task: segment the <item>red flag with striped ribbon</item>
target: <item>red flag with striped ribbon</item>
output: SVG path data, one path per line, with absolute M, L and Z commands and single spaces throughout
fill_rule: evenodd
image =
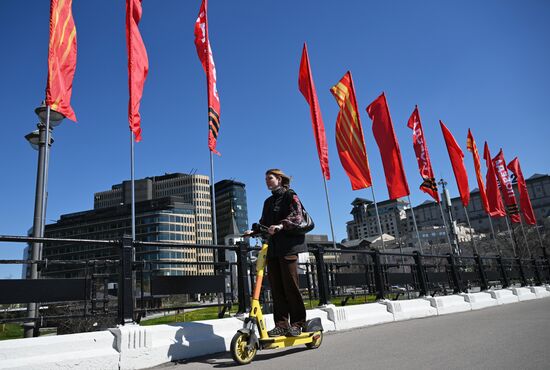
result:
M 413 130 L 413 145 L 416 156 L 421 177 L 423 181 L 419 188 L 419 189 L 432 197 L 438 204 L 440 201 L 437 185 L 433 171 L 426 142 L 424 135 L 419 113 L 417 105 L 409 118 L 407 126 Z
M 520 165 L 518 158 L 516 157 L 507 166 L 514 175 L 517 181 L 518 188 L 520 197 L 520 203 L 521 211 L 527 224 L 531 225 L 535 225 L 537 224 L 535 215 L 532 206 L 526 184 Z
M 50 33 L 48 55 L 48 76 L 46 90 L 46 103 L 51 109 L 60 113 L 71 120 L 76 122 L 76 117 L 70 102 L 71 100 L 73 79 L 76 68 L 77 54 L 77 46 L 76 29 L 72 14 L 72 0 L 51 0 L 50 9 Z
M 220 155 L 216 148 L 220 124 L 220 102 L 217 87 L 217 81 L 216 70 L 214 62 L 213 55 L 209 40 L 207 10 L 208 7 L 207 0 L 203 0 L 201 6 L 198 17 L 196 21 L 194 30 L 195 42 L 197 53 L 207 77 L 208 113 L 209 126 L 208 145 L 210 151 Z
M 326 180 L 330 179 L 330 173 L 328 159 L 328 146 L 327 146 L 325 130 L 320 109 L 311 71 L 307 49 L 307 45 L 304 43 L 300 66 L 298 84 L 299 82 L 299 89 L 310 106 L 310 110 L 315 140 L 322 173 Z
M 483 208 L 488 215 L 490 215 L 490 211 L 489 202 L 487 197 L 485 185 L 482 178 L 481 169 L 480 159 L 479 154 L 476 143 L 470 129 L 469 128 L 467 139 L 467 150 L 472 153 L 478 187 L 480 194 L 481 201 Z
M 375 139 L 379 148 L 383 164 L 387 187 L 390 199 L 395 199 L 409 195 L 410 193 L 403 165 L 399 146 L 391 119 L 385 95 L 383 92 L 379 97 L 372 102 L 367 108 L 367 112 L 373 123 L 372 128 Z
M 331 88 L 331 92 L 334 96 L 340 108 L 337 118 L 336 127 L 336 143 L 340 160 L 350 180 L 353 190 L 356 190 L 370 187 L 372 183 L 368 160 L 362 127 L 359 114 L 351 72 L 348 71 L 337 84 Z
M 147 53 L 138 26 L 142 16 L 142 0 L 126 0 L 126 31 L 128 55 L 129 94 L 128 116 L 130 129 L 134 134 L 135 140 L 137 142 L 141 141 L 141 118 L 139 110 L 145 81 L 147 76 L 149 67 Z

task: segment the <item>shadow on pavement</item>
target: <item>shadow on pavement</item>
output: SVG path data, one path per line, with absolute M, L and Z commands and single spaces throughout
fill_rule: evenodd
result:
M 176 361 L 172 362 L 175 364 L 182 364 L 191 365 L 194 363 L 199 363 L 212 365 L 213 368 L 225 368 L 241 366 L 234 362 L 229 351 L 220 353 L 188 359 Z M 271 359 L 294 354 L 299 352 L 308 351 L 308 348 L 297 347 L 278 350 L 264 350 L 258 352 L 251 365 L 252 365 L 256 362 L 269 360 Z
M 224 338 L 214 333 L 212 325 L 196 322 L 187 322 L 182 325 L 180 324 L 169 324 L 174 327 L 183 326 L 175 332 L 174 344 L 170 345 L 168 352 L 168 358 L 181 358 L 192 357 L 204 353 L 204 346 L 207 345 L 210 349 L 222 351 L 225 350 L 225 343 Z

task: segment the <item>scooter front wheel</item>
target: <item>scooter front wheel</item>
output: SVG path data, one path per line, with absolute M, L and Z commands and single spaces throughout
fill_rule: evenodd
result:
M 234 361 L 242 365 L 250 363 L 254 358 L 257 352 L 257 348 L 255 346 L 252 348 L 248 348 L 249 334 L 237 332 L 232 339 L 230 347 L 231 354 Z
M 306 344 L 306 347 L 309 349 L 314 349 L 319 348 L 322 343 L 323 337 L 323 333 L 322 331 L 317 334 L 314 334 L 312 342 Z

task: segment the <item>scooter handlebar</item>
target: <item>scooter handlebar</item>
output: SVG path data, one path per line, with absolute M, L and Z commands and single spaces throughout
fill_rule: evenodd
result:
M 259 224 L 260 223 L 254 223 L 252 226 L 252 233 L 242 235 L 245 237 L 253 237 L 260 236 L 265 237 L 269 235 L 269 231 L 268 233 L 269 228 L 267 226 Z

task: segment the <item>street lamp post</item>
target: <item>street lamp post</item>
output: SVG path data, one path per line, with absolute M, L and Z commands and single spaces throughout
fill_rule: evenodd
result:
M 35 112 L 41 120 L 37 125 L 38 129 L 25 136 L 33 148 L 38 150 L 38 160 L 33 223 L 32 234 L 33 237 L 44 237 L 46 205 L 46 193 L 48 173 L 49 153 L 49 149 L 53 142 L 51 134 L 52 129 L 60 124 L 64 117 L 63 115 L 50 109 L 50 107 L 42 103 L 40 107 L 36 108 Z M 42 258 L 42 243 L 31 243 L 31 259 L 36 262 Z M 34 320 L 23 324 L 25 337 L 37 336 L 37 327 Z M 27 311 L 28 317 L 32 319 L 38 317 L 38 304 L 33 302 L 28 304 Z M 38 264 L 32 263 L 30 267 L 30 279 L 38 279 Z

